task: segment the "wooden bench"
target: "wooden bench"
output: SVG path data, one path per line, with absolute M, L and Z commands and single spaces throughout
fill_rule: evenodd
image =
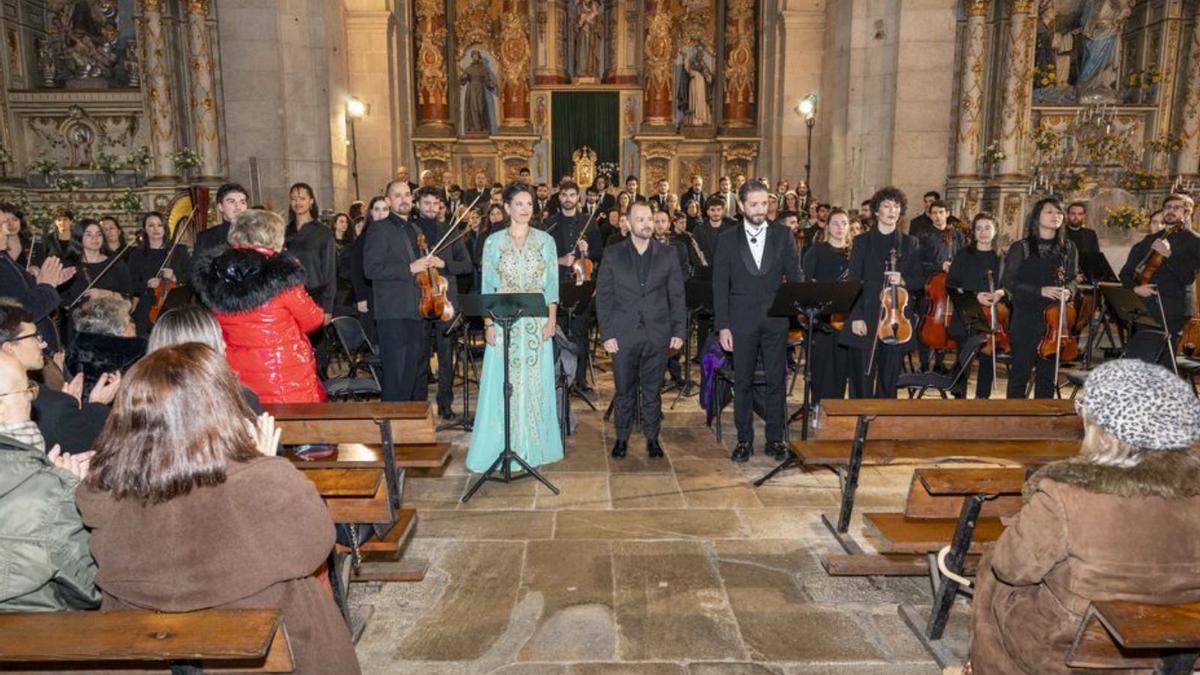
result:
M 1154 605 L 1130 602 L 1106 601 L 1091 603 L 1081 622 L 1066 660 L 1068 667 L 1087 669 L 1153 669 L 1156 674 L 1189 675 L 1193 672 L 1200 649 L 1200 603 L 1173 605 Z
M 791 455 L 754 484 L 760 485 L 793 464 L 833 466 L 841 480 L 841 501 L 836 526 L 825 521 L 836 536 L 848 532 L 862 466 L 909 461 L 929 463 L 949 461 L 986 461 L 1024 465 L 1042 464 L 1077 455 L 1083 427 L 1071 401 L 1053 400 L 919 399 L 853 399 L 823 401 L 816 431 L 811 439 L 791 442 Z
M 144 611 L 13 613 L 0 615 L 0 670 L 53 668 L 55 672 L 88 672 L 106 668 L 130 667 L 176 673 L 229 672 L 291 673 L 295 667 L 288 637 L 280 612 L 273 609 L 213 609 L 184 613 L 160 613 Z

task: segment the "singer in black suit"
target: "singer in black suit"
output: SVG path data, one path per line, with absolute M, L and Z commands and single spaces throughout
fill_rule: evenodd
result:
M 746 181 L 739 190 L 743 218 L 738 226 L 720 235 L 713 265 L 713 286 L 715 325 L 723 349 L 732 351 L 735 375 L 734 402 L 738 443 L 730 458 L 737 462 L 746 462 L 753 453 L 753 382 L 755 371 L 760 363 L 766 376 L 766 454 L 782 461 L 790 452 L 784 443 L 786 406 L 787 348 L 788 317 L 775 317 L 766 315 L 782 280 L 801 282 L 799 258 L 791 231 L 784 225 L 767 223 L 768 187 L 760 181 Z
M 629 208 L 630 237 L 610 247 L 598 275 L 596 298 L 596 310 L 604 348 L 612 357 L 616 392 L 614 402 L 616 440 L 611 455 L 618 459 L 625 456 L 633 417 L 637 388 L 642 391 L 642 428 L 650 458 L 661 458 L 663 454 L 658 438 L 661 419 L 661 389 L 669 351 L 682 348 L 685 331 L 685 308 L 682 271 L 674 250 L 653 238 L 654 227 L 649 206 L 644 203 L 636 203 Z

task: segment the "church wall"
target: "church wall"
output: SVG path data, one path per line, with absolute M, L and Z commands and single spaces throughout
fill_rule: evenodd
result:
M 350 0 L 346 2 L 347 95 L 355 96 L 371 107 L 366 118 L 355 122 L 355 129 L 360 189 L 360 196 L 364 201 L 381 192 L 394 167 L 391 129 L 393 125 L 391 75 L 389 42 L 389 24 L 391 13 L 385 0 Z M 348 181 L 348 190 L 354 191 L 353 178 Z M 352 161 L 352 155 L 347 155 L 347 161 Z
M 822 37 L 826 27 L 826 2 L 822 0 L 781 0 L 777 22 L 768 22 L 778 27 L 779 63 L 773 120 L 764 123 L 765 129 L 772 129 L 773 140 L 764 146 L 764 156 L 770 158 L 769 173 L 775 178 L 786 178 L 794 187 L 803 176 L 806 157 L 807 130 L 804 118 L 796 110 L 799 101 L 811 92 L 822 93 L 822 72 L 826 64 L 826 52 Z M 815 126 L 813 132 L 814 154 L 814 175 L 818 174 L 817 149 L 824 134 Z

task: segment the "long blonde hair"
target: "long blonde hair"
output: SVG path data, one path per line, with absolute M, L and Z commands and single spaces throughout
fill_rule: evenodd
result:
M 1084 425 L 1084 435 L 1079 456 L 1095 464 L 1125 468 L 1130 468 L 1139 465 L 1146 454 L 1145 450 L 1121 440 L 1092 420 L 1084 409 L 1080 412 Z

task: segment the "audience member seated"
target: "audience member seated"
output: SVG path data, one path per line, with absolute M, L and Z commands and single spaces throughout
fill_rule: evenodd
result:
M 60 391 L 44 386 L 39 387 L 33 403 L 33 417 L 47 445 L 60 447 L 64 453 L 73 454 L 87 452 L 103 428 L 108 416 L 108 407 L 120 382 L 119 377 L 103 378 L 103 385 L 92 388 L 86 400 L 82 397 L 83 375 L 79 374 Z M 44 351 L 46 345 L 33 321 L 33 315 L 21 307 L 10 304 L 6 298 L 0 298 L 0 351 L 15 358 L 28 373 L 36 373 L 46 365 Z
M 272 608 L 281 610 L 296 661 L 296 674 L 350 674 L 360 672 L 348 629 L 330 593 L 313 577 L 333 548 L 335 534 L 331 516 L 313 486 L 287 459 L 273 456 L 279 436 L 270 417 L 262 416 L 258 425 L 241 397 L 235 376 L 217 351 L 199 343 L 159 348 L 130 369 L 115 400 L 109 424 L 98 441 L 89 473 L 77 496 L 78 507 L 92 533 L 91 549 L 98 566 L 96 582 L 102 593 L 102 609 L 140 608 L 166 612 L 185 612 L 211 608 Z
M 96 566 L 89 552 L 88 536 L 74 503 L 76 487 L 86 474 L 91 454 L 62 455 L 56 446 L 47 455 L 43 437 L 30 418 L 31 403 L 39 387 L 28 380 L 23 365 L 9 354 L 0 354 L 0 542 L 0 612 L 94 609 L 100 601 L 95 585 Z
M 271 211 L 251 209 L 236 216 L 229 230 L 230 249 L 206 252 L 196 260 L 192 281 L 204 304 L 212 309 L 222 329 L 228 362 L 243 383 L 255 391 L 264 403 L 297 403 L 326 401 L 326 394 L 317 375 L 316 362 L 307 334 L 322 327 L 325 312 L 305 292 L 305 271 L 293 257 L 280 253 L 284 243 L 284 221 Z
M 167 311 L 162 314 L 154 325 L 149 337 L 148 353 L 165 347 L 192 342 L 205 344 L 224 356 L 226 351 L 220 325 L 208 310 L 198 305 L 190 305 Z M 244 385 L 240 385 L 242 396 L 249 408 L 257 414 L 264 413 L 261 403 L 255 392 Z
M 1192 448 L 1200 438 L 1200 404 L 1189 385 L 1166 369 L 1137 360 L 1115 360 L 1092 370 L 1076 405 L 1085 426 L 1080 456 L 1048 465 L 1035 473 L 1026 488 L 1026 503 L 981 564 L 975 591 L 971 663 L 974 673 L 1069 673 L 1065 659 L 1085 610 L 1092 601 L 1124 600 L 1155 604 L 1200 602 L 1200 459 Z
M 136 336 L 134 324 L 130 316 L 130 303 L 123 298 L 112 296 L 97 296 L 86 301 L 72 313 L 75 336 L 67 353 L 64 366 L 67 379 L 83 374 L 82 395 L 89 396 L 94 387 L 107 385 L 114 378 L 118 378 L 146 352 L 146 339 Z

